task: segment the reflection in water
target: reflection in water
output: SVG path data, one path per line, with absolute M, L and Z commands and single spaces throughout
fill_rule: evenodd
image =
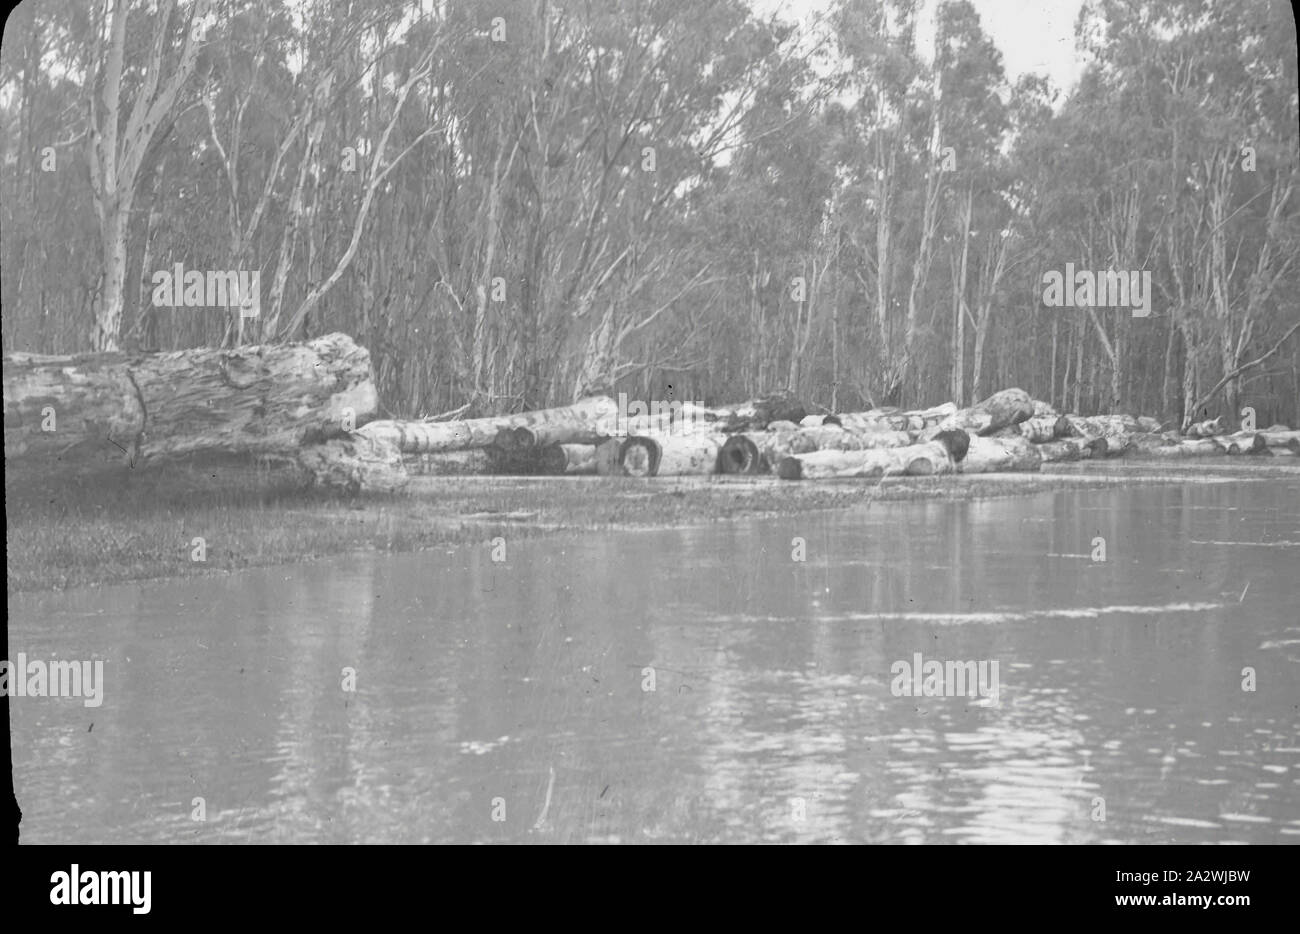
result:
M 1300 834 L 1300 750 L 1294 704 L 1300 685 L 1300 628 L 1293 604 L 1300 483 L 1276 481 L 1054 493 L 969 503 L 880 504 L 854 512 L 510 543 L 507 563 L 492 563 L 488 548 L 392 557 L 367 556 L 190 581 L 101 588 L 11 598 L 11 653 L 105 661 L 105 702 L 92 710 L 71 699 L 16 698 L 11 702 L 15 772 L 25 842 L 723 842 L 1294 842 Z M 919 652 L 932 659 L 999 661 L 1001 698 L 892 696 L 890 664 Z M 807 561 L 792 561 L 793 537 L 806 539 Z M 1257 691 L 1242 691 L 1243 669 L 1254 668 Z M 1091 560 L 1096 536 L 1105 538 L 1106 562 Z

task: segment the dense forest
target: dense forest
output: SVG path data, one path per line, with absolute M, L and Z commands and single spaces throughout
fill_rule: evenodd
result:
M 7 19 L 0 58 L 2 146 L 0 253 L 5 351 L 149 350 L 291 341 L 342 330 L 370 349 L 384 411 L 395 416 L 490 413 L 565 403 L 594 390 L 716 403 L 785 388 L 824 410 L 969 401 L 1010 385 L 1075 412 L 1139 412 L 1177 421 L 1254 407 L 1261 423 L 1296 422 L 1300 404 L 1300 220 L 1296 33 L 1290 5 L 1279 0 L 1089 0 L 1075 25 L 1085 71 L 1068 95 L 1037 76 L 1011 81 L 971 2 L 939 3 L 932 46 L 919 40 L 913 0 L 841 0 L 824 16 L 800 22 L 758 16 L 744 0 L 25 0 Z M 155 303 L 156 273 L 176 269 L 258 271 L 259 315 Z M 1150 315 L 1122 307 L 1046 305 L 1043 275 L 1067 268 L 1149 272 Z

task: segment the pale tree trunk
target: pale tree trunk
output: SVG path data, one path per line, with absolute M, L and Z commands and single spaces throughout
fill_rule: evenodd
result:
M 91 94 L 87 153 L 93 201 L 99 226 L 102 274 L 93 309 L 92 348 L 103 352 L 118 349 L 124 303 L 130 211 L 145 158 L 163 122 L 170 116 L 181 90 L 195 70 L 198 45 L 191 26 L 206 15 L 210 0 L 197 0 L 187 21 L 184 44 L 174 71 L 163 83 L 164 53 L 171 40 L 169 25 L 175 6 L 174 0 L 159 6 L 148 59 L 144 66 L 144 77 L 123 127 L 120 120 L 122 104 L 120 98 L 128 17 L 127 0 L 107 0 L 96 10 L 92 59 L 99 91 Z M 109 33 L 105 48 L 104 26 Z
M 282 232 L 276 269 L 261 326 L 263 341 L 272 341 L 278 333 L 290 268 L 292 264 L 304 209 L 303 193 L 313 158 L 324 132 L 324 118 L 315 119 L 316 105 L 315 99 L 306 106 L 305 122 L 311 126 L 305 137 L 304 146 L 294 187 L 290 196 L 284 228 Z M 332 75 L 326 78 L 316 97 L 325 98 Z
M 516 137 L 503 169 L 502 160 L 505 155 L 505 131 L 503 125 L 499 125 L 497 151 L 483 215 L 483 227 L 481 233 L 481 243 L 484 254 L 476 291 L 476 303 L 471 348 L 471 373 L 472 391 L 477 399 L 485 394 L 483 378 L 490 354 L 486 341 L 486 332 L 491 283 L 499 233 L 499 219 L 501 199 L 501 181 L 509 173 L 519 146 L 519 136 Z
M 969 237 L 972 218 L 973 202 L 973 186 L 969 184 L 959 210 L 961 246 L 957 275 L 954 287 L 953 310 L 953 337 L 952 341 L 953 369 L 950 385 L 951 400 L 960 407 L 965 404 L 964 387 L 965 353 L 965 316 L 969 314 L 966 302 L 966 293 L 969 251 Z
M 937 114 L 938 105 L 937 78 L 934 104 L 936 114 L 932 129 L 931 143 L 926 153 L 927 161 L 926 185 L 921 224 L 921 234 L 914 258 L 907 300 L 903 351 L 899 377 L 900 381 L 904 381 L 912 374 L 916 340 L 918 335 L 918 298 L 926 283 L 929 273 L 933 238 L 938 222 L 938 208 L 942 187 L 942 176 L 938 169 L 937 145 L 941 135 L 941 122 Z

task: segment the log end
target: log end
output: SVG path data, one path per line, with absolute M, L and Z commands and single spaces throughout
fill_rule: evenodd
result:
M 761 458 L 756 443 L 742 435 L 733 435 L 728 437 L 720 449 L 718 461 L 718 472 L 726 474 L 752 474 L 758 472 Z
M 904 469 L 904 473 L 910 476 L 929 476 L 935 474 L 935 470 L 934 465 L 930 459 L 926 457 L 916 457 L 908 461 Z
M 554 443 L 543 446 L 538 455 L 538 464 L 540 472 L 549 475 L 562 475 L 567 472 L 568 460 L 562 445 Z
M 629 437 L 623 441 L 619 456 L 619 462 L 625 475 L 636 477 L 652 477 L 657 474 L 660 451 L 658 444 L 651 439 L 642 437 Z
M 409 479 L 400 451 L 391 443 L 354 434 L 348 437 L 305 448 L 298 454 L 298 462 L 306 471 L 316 487 L 354 493 L 398 493 L 407 486 Z
M 777 467 L 777 474 L 781 479 L 792 480 L 798 480 L 802 478 L 802 462 L 796 457 L 784 457 L 779 463 Z
M 968 433 L 960 429 L 946 429 L 936 433 L 933 439 L 943 444 L 947 449 L 954 463 L 959 463 L 965 458 L 970 446 L 970 437 Z

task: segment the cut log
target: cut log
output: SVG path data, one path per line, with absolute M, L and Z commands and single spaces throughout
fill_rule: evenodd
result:
M 925 476 L 953 473 L 958 468 L 954 456 L 956 452 L 950 450 L 948 445 L 938 439 L 930 442 L 922 442 L 896 450 L 903 462 L 903 472 L 910 476 Z
M 969 448 L 959 466 L 961 473 L 976 473 L 1041 470 L 1043 459 L 1038 447 L 1023 438 L 1011 437 L 995 438 L 971 437 Z
M 623 440 L 619 461 L 623 472 L 626 476 L 645 477 L 696 475 L 708 475 L 718 472 L 718 457 L 726 436 L 705 434 L 686 435 L 634 436 Z
M 539 463 L 541 472 L 554 475 L 581 475 L 597 473 L 596 452 L 596 444 L 553 443 L 545 446 L 540 450 Z
M 801 447 L 811 443 L 811 450 L 864 450 L 891 447 L 903 447 L 912 443 L 913 439 L 907 432 L 888 430 L 859 431 L 849 430 L 839 426 L 823 426 L 810 428 L 802 428 L 797 431 L 797 445 Z
M 782 479 L 820 479 L 888 476 L 906 474 L 927 475 L 953 472 L 955 463 L 966 457 L 969 438 L 961 431 L 946 431 L 932 441 L 902 447 L 847 451 L 819 451 L 783 458 L 776 471 Z
M 800 429 L 793 429 L 781 431 L 753 432 L 744 433 L 746 437 L 753 441 L 758 448 L 763 463 L 767 470 L 774 470 L 784 458 L 810 452 L 817 450 L 814 440 Z
M 1185 439 L 1173 444 L 1165 444 L 1145 449 L 1143 453 L 1152 456 L 1164 458 L 1192 458 L 1218 456 L 1226 453 L 1225 448 L 1209 437 L 1198 439 Z
M 1162 435 L 1142 433 L 1129 437 L 1129 445 L 1126 452 L 1141 455 L 1163 456 L 1160 450 L 1180 443 L 1182 437 L 1175 435 Z M 1095 456 L 1106 456 L 1107 440 L 1099 437 L 1098 442 L 1100 448 Z
M 783 479 L 820 479 L 869 477 L 899 475 L 905 471 L 906 463 L 902 454 L 905 449 L 876 449 L 852 451 L 817 451 L 784 458 L 779 462 L 777 473 Z
M 823 425 L 839 425 L 851 431 L 880 431 L 885 430 L 919 432 L 935 428 L 958 411 L 954 403 L 949 402 L 932 408 L 902 412 L 892 409 L 877 409 L 853 413 L 844 413 L 825 417 Z
M 821 450 L 835 450 L 848 451 L 907 446 L 913 443 L 913 438 L 907 432 L 885 429 L 865 431 L 853 431 L 832 424 L 819 427 L 801 428 L 790 431 L 755 433 L 746 433 L 742 436 L 755 445 L 767 469 L 773 469 L 783 458 Z
M 1281 446 L 1286 446 L 1292 443 L 1300 443 L 1300 431 L 1294 431 L 1287 429 L 1280 430 L 1271 428 L 1258 433 L 1264 438 L 1266 445 L 1270 447 Z
M 525 413 L 513 417 L 528 420 L 513 426 L 508 446 L 520 448 L 539 447 L 550 444 L 580 444 L 595 445 L 612 436 L 607 424 L 611 415 L 608 410 L 613 401 L 603 397 L 595 397 L 570 406 Z
M 1064 416 L 1036 416 L 1026 420 L 1019 425 L 1020 432 L 1025 438 L 1033 443 L 1043 443 L 1067 437 L 1071 429 L 1069 422 Z
M 364 492 L 394 493 L 406 488 L 409 478 L 400 451 L 393 445 L 385 441 L 368 438 L 358 433 L 305 447 L 299 452 L 297 461 L 305 470 L 315 486 L 357 493 Z
M 506 449 L 534 446 L 534 439 L 543 439 L 547 442 L 562 440 L 564 431 L 570 431 L 569 437 L 588 437 L 596 441 L 594 426 L 617 416 L 617 404 L 609 397 L 599 396 L 581 400 L 569 406 L 493 417 L 444 422 L 381 420 L 368 423 L 359 429 L 364 435 L 389 441 L 405 453 L 430 453 L 485 447 L 497 440 L 502 429 L 536 429 L 537 434 L 525 433 L 528 444 L 520 444 L 521 438 L 513 434 L 503 436 L 498 446 Z M 556 428 L 550 435 L 545 432 L 552 427 Z
M 378 398 L 372 380 L 369 354 L 344 334 L 331 334 L 303 344 L 251 346 L 227 350 L 199 349 L 156 354 L 91 354 L 71 356 L 7 355 L 4 361 L 3 386 L 6 460 L 29 459 L 56 468 L 83 469 L 201 455 L 295 455 L 303 446 L 343 437 L 375 413 Z
M 1087 439 L 1078 437 L 1070 437 L 1038 444 L 1037 447 L 1044 463 L 1071 461 L 1090 458 L 1093 452 L 1093 445 Z M 1105 439 L 1098 439 L 1103 445 Z
M 1268 446 L 1262 433 L 1249 431 L 1243 431 L 1230 435 L 1219 436 L 1213 439 L 1224 448 L 1226 453 L 1230 455 L 1253 455 L 1260 454 L 1267 450 Z
M 651 413 L 644 402 L 629 402 L 621 395 L 622 406 L 610 435 L 629 437 L 636 435 L 692 434 L 712 434 L 762 430 L 775 421 L 801 422 L 807 414 L 805 407 L 791 394 L 783 392 L 769 395 L 732 406 L 711 407 L 688 402 L 659 406 Z
M 1072 430 L 1078 435 L 1086 437 L 1138 433 L 1142 432 L 1137 419 L 1127 415 L 1112 415 L 1084 416 L 1070 415 L 1065 417 Z
M 1214 419 L 1198 422 L 1189 426 L 1183 433 L 1188 438 L 1209 438 L 1223 433 L 1221 416 Z
M 934 428 L 926 429 L 921 436 L 926 441 L 942 430 L 963 430 L 971 434 L 987 436 L 1009 426 L 1018 424 L 1033 416 L 1033 400 L 1023 390 L 1014 388 L 1000 391 L 973 406 L 956 412 L 945 418 Z

